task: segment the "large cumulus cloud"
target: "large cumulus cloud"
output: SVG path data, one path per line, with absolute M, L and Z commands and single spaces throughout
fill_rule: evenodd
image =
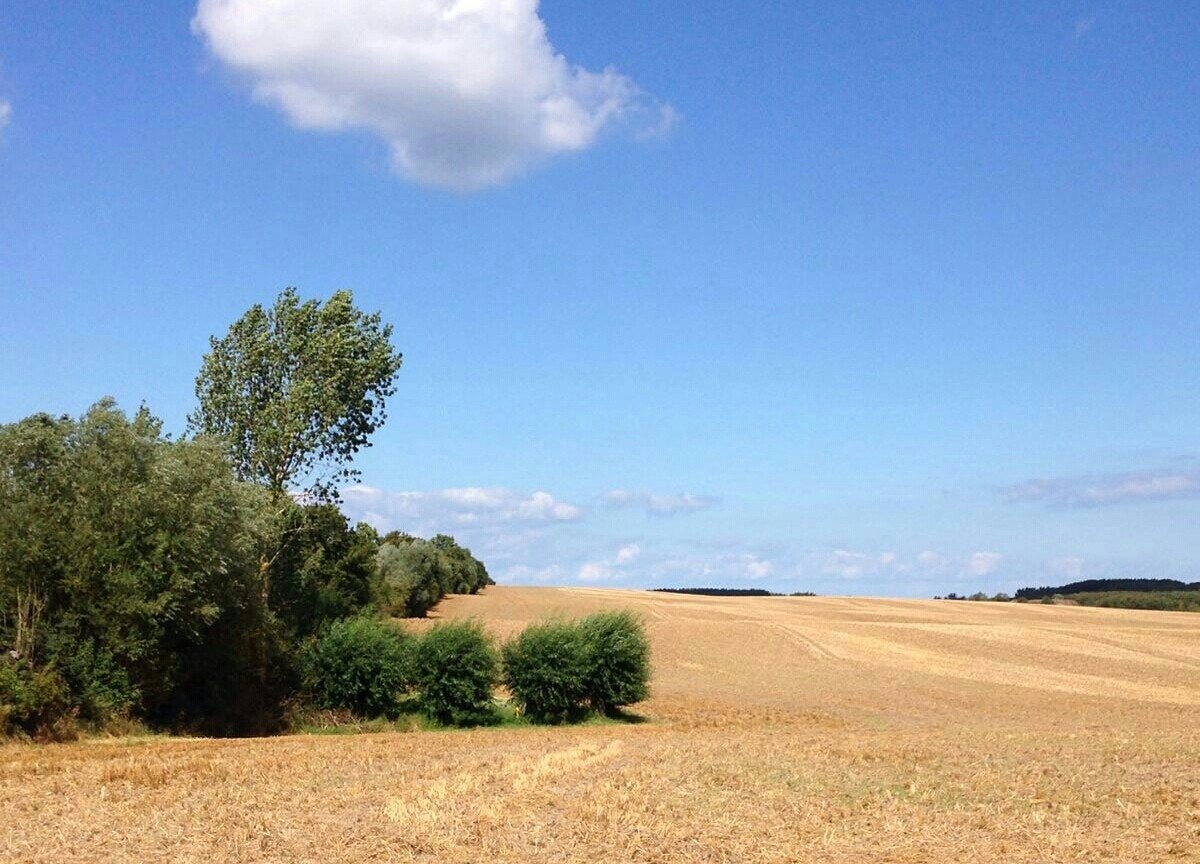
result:
M 200 0 L 192 26 L 220 60 L 251 78 L 257 97 L 279 106 L 296 127 L 326 130 L 366 129 L 387 141 L 399 171 L 419 182 L 464 190 L 500 183 L 554 154 L 588 148 L 604 127 L 621 118 L 635 117 L 644 129 L 668 123 L 674 114 L 645 95 L 630 78 L 610 68 L 596 73 L 572 64 L 552 46 L 534 0 Z

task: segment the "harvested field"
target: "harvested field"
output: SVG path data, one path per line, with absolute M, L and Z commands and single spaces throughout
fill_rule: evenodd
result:
M 1200 861 L 1200 614 L 1033 605 L 823 598 L 717 598 L 596 590 L 493 587 L 482 596 L 449 598 L 439 614 L 478 617 L 502 637 L 541 617 L 629 606 L 645 616 L 655 650 L 654 697 L 639 710 L 650 722 L 614 725 L 227 741 L 167 740 L 0 747 L 0 861 L 349 862 L 899 862 Z

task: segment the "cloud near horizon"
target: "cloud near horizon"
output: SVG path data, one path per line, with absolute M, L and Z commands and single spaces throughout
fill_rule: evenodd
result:
M 1005 557 L 997 552 L 978 551 L 956 561 L 931 550 L 923 551 L 910 560 L 894 551 L 872 553 L 842 549 L 838 549 L 820 556 L 815 563 L 821 574 L 847 580 L 855 580 L 867 577 L 886 577 L 890 578 L 912 576 L 924 579 L 931 577 L 948 578 L 956 574 L 960 577 L 983 577 L 996 573 Z
M 715 506 L 717 499 L 711 496 L 688 493 L 660 495 L 644 491 L 631 491 L 618 489 L 608 492 L 605 496 L 605 502 L 611 509 L 626 509 L 633 508 L 645 510 L 648 514 L 667 516 L 701 511 Z
M 297 128 L 331 131 L 368 130 L 388 142 L 396 169 L 416 182 L 463 191 L 497 185 L 554 155 L 589 148 L 605 128 L 625 120 L 641 138 L 667 130 L 677 117 L 673 109 L 644 94 L 632 79 L 609 67 L 597 73 L 572 64 L 551 45 L 536 0 L 339 0 L 200 0 L 191 26 L 218 59 L 251 79 L 256 98 L 277 105 Z
M 907 584 L 927 586 L 929 594 L 955 586 L 957 580 L 992 580 L 1013 570 L 1011 560 L 997 552 L 983 551 L 946 555 L 929 549 L 913 554 L 890 550 L 870 552 L 844 548 L 821 552 L 783 543 L 765 544 L 739 536 L 678 536 L 660 529 L 628 536 L 617 511 L 622 507 L 640 507 L 650 514 L 690 512 L 710 505 L 711 500 L 697 495 L 654 496 L 649 493 L 622 493 L 612 507 L 581 507 L 544 490 L 526 492 L 500 486 L 473 486 L 424 491 L 390 491 L 363 484 L 342 489 L 343 510 L 352 521 L 365 521 L 384 532 L 395 529 L 426 537 L 442 532 L 454 535 L 483 559 L 498 581 L 519 584 L 568 585 L 572 584 L 642 587 L 763 586 L 782 591 L 807 590 L 837 594 L 846 583 L 884 593 Z M 1065 558 L 1053 565 L 1069 572 L 1078 567 Z
M 452 488 L 427 492 L 391 492 L 364 484 L 340 490 L 350 517 L 367 522 L 382 531 L 397 529 L 423 535 L 502 526 L 535 526 L 541 524 L 576 521 L 581 515 L 581 509 L 542 490 L 526 495 L 504 487 L 474 487 Z
M 1001 554 L 993 552 L 976 552 L 971 555 L 967 562 L 967 571 L 973 576 L 986 576 L 996 571 L 1004 558 Z
M 1037 502 L 1060 508 L 1079 509 L 1121 505 L 1142 502 L 1177 500 L 1200 497 L 1200 470 L 1164 470 L 1091 475 L 1071 477 L 1034 479 L 1001 489 L 1002 499 L 1009 503 Z

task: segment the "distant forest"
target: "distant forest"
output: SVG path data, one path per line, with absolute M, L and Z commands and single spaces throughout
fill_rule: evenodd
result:
M 1016 592 L 1015 599 L 1036 600 L 1057 595 L 1066 596 L 1097 592 L 1117 591 L 1128 592 L 1159 592 L 1200 591 L 1200 582 L 1187 583 L 1170 579 L 1091 579 L 1066 584 L 1058 587 L 1048 586 L 1022 588 Z
M 789 594 L 768 591 L 764 589 L 748 588 L 656 588 L 650 590 L 658 592 L 719 597 L 749 597 L 816 596 L 811 592 L 793 592 Z

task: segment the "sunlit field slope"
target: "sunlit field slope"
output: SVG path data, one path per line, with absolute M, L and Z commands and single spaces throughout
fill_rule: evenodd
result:
M 1200 614 L 1034 605 L 821 598 L 710 598 L 618 591 L 491 587 L 481 596 L 450 598 L 438 610 L 441 617 L 477 617 L 502 638 L 534 619 L 628 607 L 644 616 L 655 648 L 654 696 L 637 710 L 647 723 L 231 741 L 100 742 L 0 749 L 0 860 L 49 862 L 136 861 L 755 862 L 895 862 L 1200 861 Z

